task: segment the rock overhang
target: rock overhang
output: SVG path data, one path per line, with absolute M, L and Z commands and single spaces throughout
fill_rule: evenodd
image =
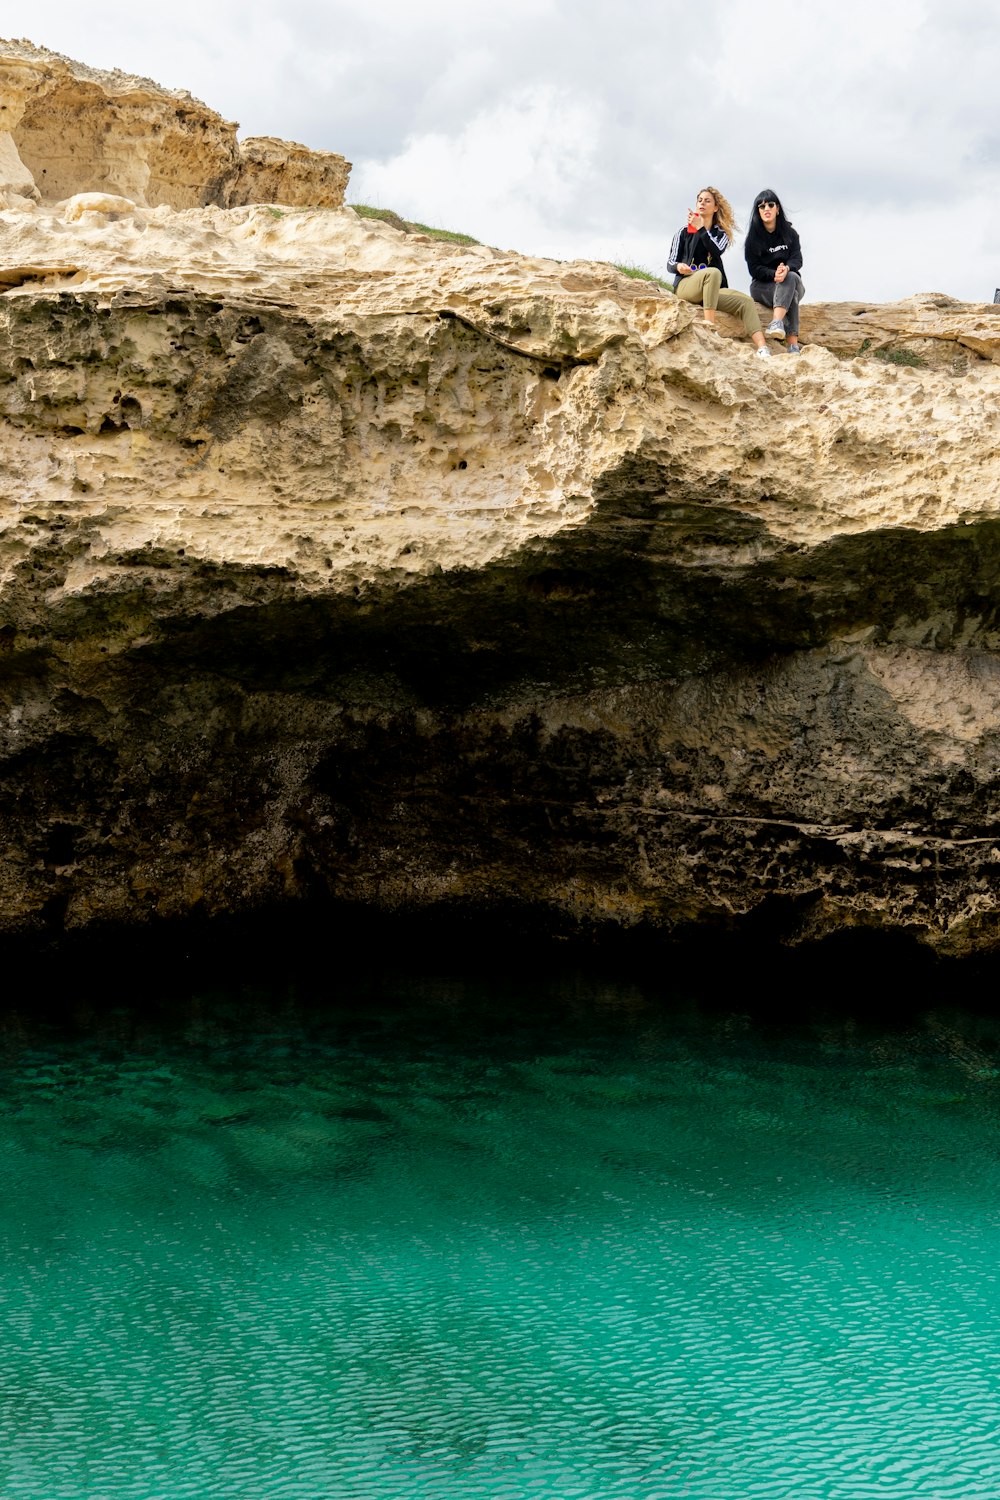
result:
M 323 898 L 383 911 L 522 907 L 583 928 L 740 930 L 763 920 L 789 942 L 857 926 L 908 933 L 941 952 L 997 946 L 1000 563 L 995 313 L 928 296 L 889 308 L 808 308 L 801 360 L 756 361 L 747 345 L 709 333 L 670 293 L 593 263 L 568 265 L 407 235 L 346 210 L 151 206 L 82 186 L 62 205 L 25 200 L 0 219 L 0 750 L 1 928 L 8 933 L 129 925 Z M 878 361 L 898 348 L 920 364 Z

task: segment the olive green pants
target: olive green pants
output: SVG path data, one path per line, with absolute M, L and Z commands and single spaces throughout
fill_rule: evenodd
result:
M 682 277 L 676 289 L 676 294 L 685 301 L 701 304 L 708 310 L 718 309 L 741 318 L 745 330 L 748 335 L 761 332 L 760 319 L 753 301 L 747 294 L 727 289 L 721 289 L 721 273 L 718 268 L 707 268 Z

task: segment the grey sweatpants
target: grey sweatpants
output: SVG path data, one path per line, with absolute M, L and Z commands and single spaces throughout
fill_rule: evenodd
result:
M 750 295 L 754 302 L 774 308 L 786 308 L 784 326 L 788 334 L 799 335 L 799 304 L 804 295 L 805 288 L 800 275 L 796 272 L 789 270 L 784 281 L 767 283 L 756 280 L 751 281 Z

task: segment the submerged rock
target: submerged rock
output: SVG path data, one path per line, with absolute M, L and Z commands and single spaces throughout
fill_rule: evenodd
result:
M 813 308 L 802 358 L 756 361 L 748 344 L 716 337 L 668 292 L 595 263 L 559 263 L 436 241 L 340 210 L 185 206 L 119 177 L 60 179 L 61 204 L 36 202 L 38 157 L 0 223 L 0 837 L 0 931 L 62 931 L 329 897 L 387 910 L 526 905 L 558 925 L 768 930 L 792 942 L 855 924 L 908 932 L 942 951 L 964 952 L 1000 943 L 1000 626 L 1000 373 L 992 362 L 1000 318 L 986 307 Z M 923 340 L 919 365 L 851 356 L 854 324 Z

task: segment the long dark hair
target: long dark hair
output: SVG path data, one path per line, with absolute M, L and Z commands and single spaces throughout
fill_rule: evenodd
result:
M 774 190 L 767 188 L 760 191 L 755 197 L 749 220 L 745 244 L 745 251 L 748 256 L 752 256 L 767 245 L 775 234 L 785 237 L 787 230 L 793 227 L 786 216 L 780 199 Z M 769 231 L 761 221 L 758 210 L 761 204 L 771 200 L 777 204 L 777 215 L 774 229 Z

